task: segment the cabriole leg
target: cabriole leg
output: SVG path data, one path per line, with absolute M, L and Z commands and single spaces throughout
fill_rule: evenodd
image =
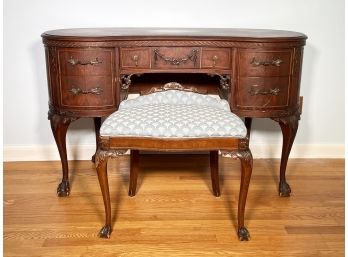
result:
M 238 236 L 240 241 L 246 241 L 250 240 L 250 235 L 244 224 L 245 207 L 248 191 L 251 176 L 252 172 L 253 160 L 252 155 L 249 149 L 247 150 L 243 150 L 238 152 L 237 155 L 241 162 L 241 176 L 240 189 L 238 207 Z
M 299 120 L 299 118 L 297 115 L 286 117 L 285 118 L 281 118 L 277 120 L 281 128 L 283 136 L 283 143 L 280 170 L 279 194 L 279 195 L 283 197 L 289 197 L 291 192 L 291 189 L 289 185 L 286 180 L 286 171 L 288 160 L 294 140 L 297 132 Z
M 111 233 L 111 208 L 110 197 L 108 181 L 107 172 L 108 152 L 103 150 L 97 150 L 96 157 L 96 168 L 99 182 L 103 198 L 104 205 L 105 209 L 105 224 L 102 228 L 99 233 L 100 238 L 109 238 Z
M 70 194 L 69 175 L 67 158 L 66 141 L 66 137 L 67 131 L 71 121 L 78 119 L 76 118 L 62 116 L 55 114 L 49 115 L 51 127 L 55 140 L 59 153 L 61 159 L 62 169 L 62 180 L 57 189 L 57 195 L 60 197 L 65 197 Z

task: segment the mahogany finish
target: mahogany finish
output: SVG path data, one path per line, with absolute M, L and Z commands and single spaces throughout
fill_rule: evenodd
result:
M 155 73 L 161 74 L 164 79 L 163 84 L 167 82 L 165 78 L 171 74 L 187 74 L 193 83 L 197 83 L 203 78 L 198 74 L 209 74 L 217 79 L 218 83 L 203 86 L 229 100 L 231 111 L 242 117 L 246 117 L 250 132 L 252 118 L 271 118 L 280 124 L 283 135 L 283 147 L 280 173 L 279 194 L 283 196 L 289 196 L 291 190 L 285 179 L 286 165 L 296 133 L 301 112 L 300 91 L 300 84 L 303 49 L 307 37 L 301 33 L 287 31 L 239 29 L 126 28 L 94 28 L 90 29 L 68 29 L 49 31 L 42 34 L 46 55 L 48 84 L 49 88 L 49 117 L 62 161 L 63 178 L 58 190 L 59 197 L 69 195 L 68 168 L 65 141 L 67 128 L 71 122 L 81 117 L 99 118 L 108 115 L 117 110 L 120 101 L 126 98 L 129 92 L 138 92 L 145 89 L 142 85 L 151 85 L 152 80 L 146 80 L 147 76 L 143 75 L 144 79 L 138 86 L 131 82 L 143 79 L 141 74 Z M 97 132 L 100 126 L 96 124 Z

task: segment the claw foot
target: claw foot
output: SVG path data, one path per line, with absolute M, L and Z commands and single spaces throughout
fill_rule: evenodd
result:
M 291 192 L 291 189 L 289 185 L 286 181 L 280 181 L 279 184 L 279 196 L 284 197 L 289 197 Z
M 59 185 L 57 189 L 57 196 L 60 197 L 64 197 L 69 196 L 70 192 L 70 188 L 69 181 L 62 181 Z
M 245 227 L 241 227 L 238 232 L 238 236 L 240 241 L 249 241 L 250 239 L 250 235 L 248 231 Z
M 100 230 L 99 235 L 100 238 L 110 238 L 111 230 L 111 226 L 109 225 L 104 225 L 106 226 L 102 226 L 104 227 Z

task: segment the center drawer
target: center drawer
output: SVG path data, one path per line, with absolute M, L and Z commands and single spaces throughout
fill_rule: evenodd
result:
M 200 64 L 201 48 L 199 47 L 153 47 L 152 50 L 152 54 L 151 67 L 154 69 L 183 69 L 196 68 L 200 68 Z

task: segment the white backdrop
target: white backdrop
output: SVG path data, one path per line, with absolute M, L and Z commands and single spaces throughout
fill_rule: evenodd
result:
M 40 35 L 45 30 L 80 27 L 217 27 L 262 28 L 300 31 L 308 35 L 308 39 L 304 54 L 301 95 L 304 95 L 304 106 L 302 118 L 291 157 L 343 157 L 344 153 L 344 0 L 245 0 L 241 1 L 221 0 L 192 1 L 177 0 L 173 1 L 137 0 L 118 1 L 106 0 L 93 1 L 81 0 L 62 0 L 58 1 L 38 0 L 4 0 L 4 156 L 4 160 L 30 160 L 57 159 L 58 155 L 47 117 L 48 103 L 44 50 Z M 269 120 L 259 120 L 254 121 L 251 144 L 255 157 L 280 157 L 281 133 L 277 124 Z M 71 158 L 80 159 L 88 158 L 93 151 L 95 141 L 92 121 L 81 119 L 71 125 L 68 135 L 69 154 Z

